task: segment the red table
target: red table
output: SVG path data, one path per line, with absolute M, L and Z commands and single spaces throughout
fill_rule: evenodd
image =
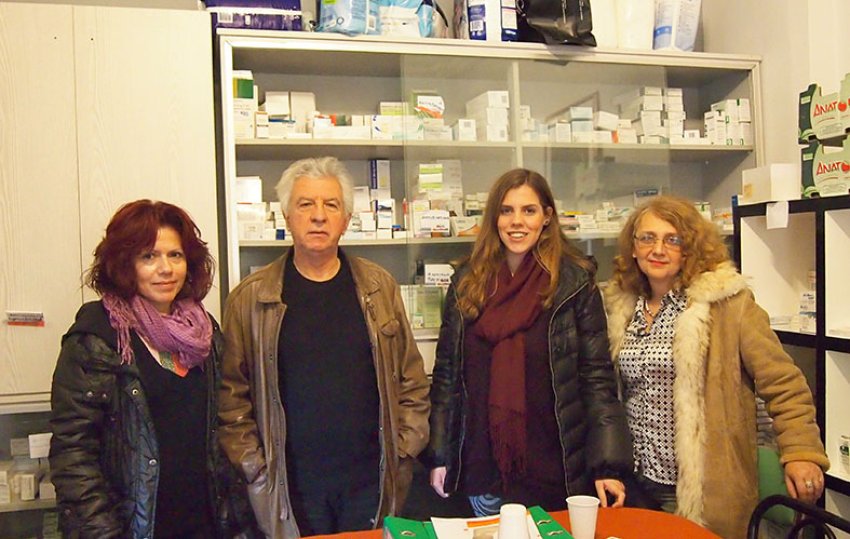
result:
M 605 539 L 612 536 L 622 539 L 645 539 L 650 537 L 654 539 L 720 539 L 717 535 L 688 520 L 668 513 L 629 508 L 599 508 L 595 539 Z M 334 535 L 313 536 L 313 539 L 349 538 L 354 539 L 379 539 L 382 535 L 381 529 L 361 532 L 350 532 Z M 566 528 L 570 530 L 568 511 L 552 512 L 552 516 Z

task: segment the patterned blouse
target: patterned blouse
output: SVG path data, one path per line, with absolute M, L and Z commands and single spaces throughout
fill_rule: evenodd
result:
M 673 404 L 673 385 L 675 377 L 675 367 L 672 355 L 673 339 L 676 321 L 687 305 L 687 297 L 682 293 L 670 291 L 662 299 L 661 306 L 650 326 L 645 311 L 647 298 L 639 297 L 633 318 L 626 330 L 622 347 L 619 353 L 619 362 L 624 391 L 624 400 L 630 429 L 633 435 L 636 469 L 646 478 L 663 485 L 675 485 L 677 480 L 677 467 L 675 445 L 675 420 Z

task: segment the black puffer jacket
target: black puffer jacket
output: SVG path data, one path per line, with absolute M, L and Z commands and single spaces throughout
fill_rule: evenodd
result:
M 57 492 L 61 528 L 64 537 L 95 538 L 152 538 L 154 532 L 156 495 L 159 476 L 157 441 L 136 363 L 122 365 L 117 350 L 117 338 L 101 301 L 84 304 L 77 314 L 76 321 L 65 335 L 53 379 L 51 424 L 53 433 L 50 452 L 51 473 Z M 223 341 L 218 325 L 214 321 L 213 350 L 205 368 L 209 388 L 207 406 L 207 468 L 210 479 L 211 506 L 217 510 L 217 538 L 230 538 L 244 531 L 249 537 L 255 535 L 255 526 L 244 486 L 220 449 L 217 433 L 217 401 L 220 376 L 219 370 Z
M 614 372 L 609 353 L 606 318 L 600 293 L 592 277 L 587 271 L 564 259 L 561 266 L 560 281 L 554 300 L 549 327 L 549 355 L 555 399 L 555 413 L 560 432 L 567 494 L 585 493 L 594 479 L 621 477 L 631 471 L 633 464 L 631 439 L 624 410 L 618 399 Z M 464 332 L 468 321 L 463 320 L 458 308 L 455 287 L 466 270 L 462 268 L 454 276 L 447 295 L 437 348 L 430 395 L 432 404 L 430 445 L 422 458 L 429 467 L 447 466 L 445 490 L 448 494 L 457 490 L 461 471 L 461 450 L 464 438 L 467 407 L 463 373 Z

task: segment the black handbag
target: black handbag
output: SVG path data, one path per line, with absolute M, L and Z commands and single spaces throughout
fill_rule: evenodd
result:
M 518 19 L 518 35 L 520 41 L 533 42 L 543 42 L 549 44 L 570 44 L 596 47 L 596 40 L 592 33 L 592 20 L 590 0 L 516 0 Z

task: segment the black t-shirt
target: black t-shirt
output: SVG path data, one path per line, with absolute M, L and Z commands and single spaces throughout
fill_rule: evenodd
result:
M 285 269 L 285 284 L 282 299 L 286 307 L 279 338 L 278 361 L 280 391 L 286 417 L 287 463 L 292 481 L 298 486 L 315 486 L 348 480 L 355 484 L 366 484 L 377 481 L 380 455 L 379 420 L 380 415 L 376 376 L 368 331 L 349 265 L 341 254 L 340 271 L 329 281 L 317 282 L 304 278 L 295 267 L 292 256 L 288 257 Z
M 160 366 L 135 332 L 132 338 L 132 345 L 147 403 L 154 424 L 159 450 L 159 480 L 156 496 L 155 537 L 160 538 L 180 537 L 188 534 L 211 529 L 211 496 L 208 489 L 210 482 L 207 469 L 207 397 L 208 385 L 206 372 L 197 367 L 190 369 L 184 378 Z

